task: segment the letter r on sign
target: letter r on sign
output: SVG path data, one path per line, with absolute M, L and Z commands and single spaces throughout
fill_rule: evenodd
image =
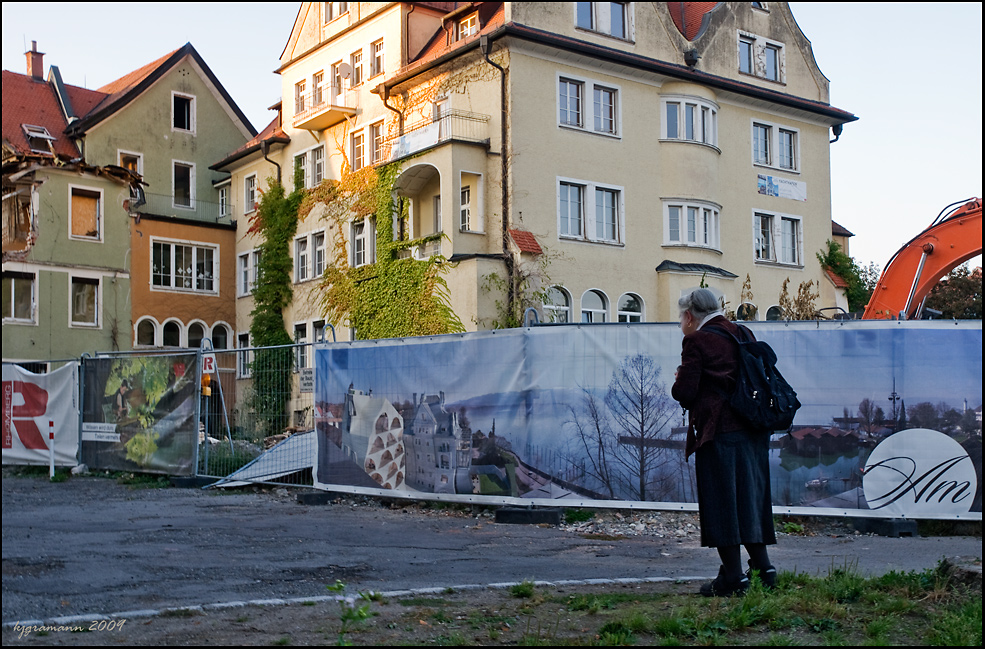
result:
M 3 403 L 2 448 L 12 448 L 12 433 L 16 430 L 24 447 L 30 449 L 46 450 L 47 446 L 39 429 L 33 418 L 45 415 L 48 399 L 48 394 L 46 390 L 32 383 L 19 381 L 2 381 Z M 14 394 L 21 394 L 24 404 L 14 405 Z

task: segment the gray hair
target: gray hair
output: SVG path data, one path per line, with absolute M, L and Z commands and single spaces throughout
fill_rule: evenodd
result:
M 721 310 L 721 305 L 718 299 L 712 291 L 706 288 L 699 288 L 685 294 L 680 298 L 678 303 L 680 314 L 688 311 L 699 320 L 717 311 Z

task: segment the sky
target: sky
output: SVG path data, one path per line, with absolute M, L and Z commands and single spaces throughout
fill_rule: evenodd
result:
M 855 234 L 848 252 L 864 267 L 873 262 L 882 269 L 900 247 L 927 227 L 948 204 L 982 195 L 982 3 L 863 3 L 841 4 L 793 2 L 790 8 L 811 45 L 822 73 L 830 80 L 830 103 L 859 117 L 831 147 L 832 218 Z M 26 69 L 24 53 L 35 39 L 47 65 L 57 65 L 66 83 L 95 89 L 191 42 L 258 131 L 275 117 L 268 107 L 280 100 L 280 77 L 274 73 L 297 13 L 297 3 L 241 4 L 235 12 L 225 3 L 141 3 L 128 5 L 93 3 L 2 3 L 2 68 L 24 74 Z M 114 53 L 111 43 L 120 43 L 125 55 Z

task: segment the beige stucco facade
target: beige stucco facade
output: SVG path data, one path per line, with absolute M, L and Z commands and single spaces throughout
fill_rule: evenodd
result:
M 490 290 L 489 275 L 507 273 L 508 229 L 532 232 L 550 260 L 532 283 L 557 287 L 564 300 L 541 312 L 542 318 L 575 321 L 675 321 L 681 292 L 703 283 L 720 292 L 731 310 L 738 310 L 743 283 L 748 275 L 759 320 L 776 304 L 786 278 L 793 293 L 801 282 L 828 283 L 815 256 L 831 237 L 829 128 L 856 118 L 828 105 L 828 85 L 786 3 L 768 3 L 768 12 L 744 3 L 724 3 L 705 17 L 704 28 L 692 42 L 685 39 L 664 3 L 621 5 L 622 36 L 612 35 L 617 18 L 603 14 L 616 4 L 590 3 L 593 27 L 584 27 L 575 3 L 507 3 L 464 3 L 451 15 L 400 3 L 348 3 L 348 13 L 326 19 L 327 6 L 337 11 L 339 3 L 305 3 L 281 59 L 283 132 L 291 141 L 272 145 L 266 157 L 280 165 L 287 185 L 297 156 L 305 155 L 309 183 L 322 178 L 339 179 L 350 167 L 395 161 L 401 165 L 394 198 L 408 202 L 407 239 L 442 232 L 444 239 L 414 252 L 420 256 L 437 252 L 456 263 L 447 277 L 453 307 L 467 330 L 487 328 L 497 317 L 498 291 Z M 309 341 L 321 320 L 313 268 L 299 274 L 295 245 L 295 301 L 284 317 L 288 328 L 305 325 Z M 261 188 L 277 170 L 258 150 L 227 165 L 235 194 L 243 194 L 254 176 Z M 328 108 L 312 110 L 312 87 L 323 77 L 330 93 L 337 63 L 350 64 L 350 76 Z M 319 232 L 331 246 L 330 222 L 309 216 L 297 229 L 311 256 Z M 251 249 L 248 208 L 239 217 L 238 254 L 247 274 Z M 247 332 L 253 304 L 248 290 L 238 291 L 237 331 Z M 372 263 L 353 252 L 357 231 L 351 223 L 345 233 L 352 263 Z M 310 167 L 313 151 L 323 148 L 324 168 L 316 175 Z M 688 49 L 700 55 L 695 66 L 684 62 Z M 507 116 L 505 144 L 501 135 L 503 107 Z M 488 37 L 490 63 L 479 44 Z M 837 300 L 837 291 L 825 291 L 823 301 Z M 336 332 L 340 340 L 353 335 L 342 326 Z

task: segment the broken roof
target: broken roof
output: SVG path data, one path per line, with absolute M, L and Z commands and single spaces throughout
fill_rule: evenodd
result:
M 20 156 L 38 155 L 72 160 L 80 156 L 79 148 L 63 133 L 67 124 L 58 99 L 51 85 L 44 81 L 35 79 L 30 76 L 5 70 L 2 73 L 2 135 L 4 144 Z M 51 137 L 50 144 L 50 152 L 41 152 L 32 147 L 24 127 L 25 125 L 43 127 Z

